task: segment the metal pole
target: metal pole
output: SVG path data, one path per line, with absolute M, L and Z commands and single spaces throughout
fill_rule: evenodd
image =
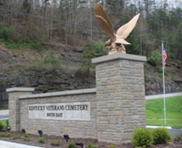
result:
M 162 67 L 163 71 L 163 95 L 164 109 L 164 122 L 166 125 L 166 110 L 165 97 L 165 85 L 164 72 L 164 65 L 163 52 L 163 47 L 164 49 L 163 44 L 163 40 L 162 43 L 162 63 L 163 69 Z
M 90 18 L 91 30 L 91 42 L 92 40 L 92 35 L 93 37 L 92 28 L 92 1 L 91 0 L 89 1 L 90 3 Z

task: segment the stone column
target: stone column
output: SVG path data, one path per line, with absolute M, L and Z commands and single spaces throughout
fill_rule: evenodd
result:
M 11 88 L 6 90 L 8 92 L 9 96 L 9 124 L 11 128 L 12 131 L 20 131 L 20 105 L 19 96 L 32 94 L 32 93 L 34 90 L 34 88 Z
M 144 77 L 143 62 L 146 61 L 146 57 L 126 54 L 119 53 L 92 59 L 92 63 L 96 64 L 96 86 L 97 94 L 96 92 L 97 108 L 97 122 L 98 136 L 98 140 L 104 142 L 118 143 L 118 144 L 127 142 L 131 142 L 132 136 L 133 131 L 139 126 L 144 127 L 146 126 L 145 99 L 145 92 Z

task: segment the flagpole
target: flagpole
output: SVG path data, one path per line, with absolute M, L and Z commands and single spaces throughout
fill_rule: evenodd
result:
M 164 49 L 163 44 L 163 40 L 162 43 L 162 63 L 163 69 L 162 67 L 163 71 L 163 95 L 164 109 L 164 122 L 166 125 L 166 110 L 165 97 L 165 85 L 164 72 L 164 65 L 163 52 L 163 47 Z

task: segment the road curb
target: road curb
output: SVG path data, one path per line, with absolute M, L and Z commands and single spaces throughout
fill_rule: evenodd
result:
M 169 129 L 173 129 L 171 127 L 167 126 L 146 126 L 146 128 L 155 128 L 153 129 L 158 128 L 159 128 L 163 127 Z
M 5 121 L 10 118 L 1 118 L 0 121 Z

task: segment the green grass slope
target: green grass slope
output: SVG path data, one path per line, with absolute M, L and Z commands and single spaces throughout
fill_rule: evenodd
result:
M 148 125 L 165 126 L 170 126 L 174 128 L 182 128 L 182 96 L 178 96 L 180 97 L 167 98 L 166 101 L 166 124 L 164 124 L 164 104 L 163 99 L 150 100 L 146 100 L 146 124 Z

